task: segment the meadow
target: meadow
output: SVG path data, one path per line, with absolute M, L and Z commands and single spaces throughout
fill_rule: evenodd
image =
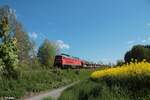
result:
M 60 100 L 150 100 L 150 63 L 143 61 L 144 62 L 136 63 L 138 62 L 127 64 L 125 64 L 121 66 L 118 66 L 114 68 L 109 68 L 102 70 L 96 71 L 92 73 L 89 79 L 85 80 L 78 84 L 69 88 L 65 91 L 63 93 L 59 99 Z
M 75 81 L 83 80 L 84 79 L 91 74 L 92 71 L 87 69 L 76 70 L 72 69 L 64 69 L 66 70 L 58 69 L 31 69 L 29 70 L 25 70 L 19 71 L 19 78 L 16 80 L 12 79 L 8 79 L 1 77 L 0 78 L 0 96 L 1 98 L 5 97 L 9 97 L 20 98 L 26 96 L 30 96 L 34 94 L 39 93 L 42 91 L 45 91 L 60 87 L 71 83 Z

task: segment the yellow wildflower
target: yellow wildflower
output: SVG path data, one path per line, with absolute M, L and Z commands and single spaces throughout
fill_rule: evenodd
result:
M 150 75 L 150 63 L 149 63 L 144 60 L 143 62 L 137 63 L 131 63 L 126 65 L 122 65 L 121 67 L 119 66 L 115 68 L 111 68 L 103 70 L 93 72 L 91 75 L 91 78 L 95 79 L 100 78 L 107 76 L 118 76 L 122 75 L 126 76 L 126 75 L 128 76 L 133 75 L 137 75 L 141 74 L 141 75 L 143 74 Z

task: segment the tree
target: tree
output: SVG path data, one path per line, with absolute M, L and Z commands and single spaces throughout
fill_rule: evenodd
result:
M 131 53 L 129 50 L 128 53 L 127 51 L 124 57 L 124 59 L 126 63 L 130 63 L 132 58 Z
M 132 62 L 136 61 L 140 62 L 144 60 L 144 59 L 148 61 L 150 60 L 150 56 L 149 53 L 150 55 L 150 50 L 149 46 L 140 45 L 137 45 L 133 46 L 133 48 L 125 54 L 124 59 L 126 63 L 128 63 L 132 61 L 134 61 Z
M 131 51 L 131 53 L 134 61 L 135 58 L 137 61 L 142 61 L 143 59 L 147 59 L 146 54 L 146 48 L 144 46 L 140 45 L 137 45 L 133 47 Z
M 26 33 L 21 23 L 17 20 L 16 15 L 14 10 L 9 7 L 10 6 L 4 5 L 6 6 L 1 6 L 0 9 L 0 18 L 3 18 L 5 15 L 8 19 L 9 25 L 9 30 L 11 31 L 10 35 L 11 35 L 17 39 L 17 45 L 16 43 L 18 50 L 19 62 L 21 63 L 25 63 L 30 61 L 30 54 L 32 49 L 33 51 L 32 42 L 29 37 L 27 31 Z
M 46 39 L 43 44 L 39 47 L 38 54 L 39 62 L 40 60 L 41 64 L 48 68 L 52 68 L 54 63 L 55 56 L 57 52 L 57 47 L 55 43 L 53 43 Z
M 124 60 L 117 60 L 117 62 L 116 66 L 121 66 L 125 63 Z
M 13 32 L 16 26 L 16 24 L 18 21 L 17 22 L 15 11 L 8 6 L 9 5 L 3 5 L 5 6 L 0 6 L 0 16 L 1 20 L 3 17 L 7 17 L 8 18 L 9 26 L 9 31 L 10 29 L 12 33 L 9 34 L 15 34 Z
M 17 42 L 15 38 L 11 37 L 9 30 L 9 26 L 8 19 L 7 17 L 4 17 L 1 22 L 0 25 L 0 36 L 1 40 L 0 49 L 0 57 L 1 65 L 3 73 L 3 75 L 4 75 L 9 78 L 11 77 L 12 78 L 17 78 L 17 74 L 15 70 L 17 68 L 18 62 L 17 49 L 16 44 Z
M 30 54 L 29 54 L 33 48 L 32 42 L 31 41 L 28 35 L 23 29 L 21 23 L 17 22 L 16 25 L 16 27 L 14 29 L 14 36 L 17 40 L 18 54 L 20 63 L 26 63 L 30 61 Z

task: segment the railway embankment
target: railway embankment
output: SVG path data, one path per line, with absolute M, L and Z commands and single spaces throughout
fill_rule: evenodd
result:
M 0 92 L 0 96 L 2 99 L 7 98 L 19 99 L 21 98 L 33 96 L 40 93 L 45 91 L 49 91 L 66 85 L 77 81 L 86 79 L 90 75 L 93 70 L 87 69 L 62 69 L 53 69 L 49 70 L 45 69 L 37 69 L 31 70 L 31 69 L 29 70 L 25 70 L 21 71 L 20 76 L 17 80 L 9 79 L 9 80 L 2 77 L 0 77 L 0 86 L 1 90 Z

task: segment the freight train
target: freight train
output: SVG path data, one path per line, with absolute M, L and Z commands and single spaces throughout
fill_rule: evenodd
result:
M 73 57 L 67 54 L 59 54 L 61 55 L 56 55 L 55 57 L 54 66 L 61 68 L 95 68 L 101 66 L 100 64 L 91 63 L 87 61 L 79 59 L 78 57 Z

